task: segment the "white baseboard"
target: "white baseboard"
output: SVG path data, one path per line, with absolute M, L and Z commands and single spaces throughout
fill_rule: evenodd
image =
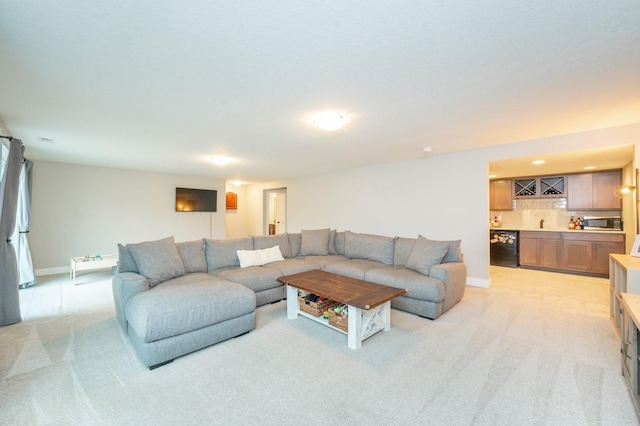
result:
M 483 279 L 472 277 L 467 277 L 466 285 L 483 288 L 490 288 L 490 279 Z
M 63 266 L 61 267 L 48 268 L 36 269 L 34 271 L 36 276 L 53 275 L 66 273 L 67 274 L 71 273 L 70 272 L 70 266 Z

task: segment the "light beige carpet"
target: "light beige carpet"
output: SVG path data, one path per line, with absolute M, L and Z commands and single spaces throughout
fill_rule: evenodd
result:
M 570 425 L 630 425 L 639 423 L 620 369 L 620 355 L 617 331 L 609 317 L 607 280 L 492 267 L 492 289 L 467 288 L 464 300 L 435 322 L 393 309 L 391 331 L 373 336 L 357 351 L 348 349 L 346 336 L 303 318 L 288 321 L 284 303 L 258 308 L 256 329 L 248 334 L 194 353 L 149 372 L 138 361 L 114 318 L 109 275 L 100 273 L 82 275 L 76 287 L 64 276 L 42 278 L 37 286 L 20 291 L 24 322 L 0 328 L 0 424 L 97 425 L 242 424 L 299 424 Z

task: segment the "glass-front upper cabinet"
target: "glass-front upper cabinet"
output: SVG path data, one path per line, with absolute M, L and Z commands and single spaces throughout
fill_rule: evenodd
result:
M 547 197 L 561 197 L 565 195 L 565 176 L 551 176 L 549 177 L 528 178 L 514 179 L 514 198 L 520 198 Z

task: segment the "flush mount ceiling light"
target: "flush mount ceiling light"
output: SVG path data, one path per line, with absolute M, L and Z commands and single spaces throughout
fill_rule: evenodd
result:
M 345 114 L 340 112 L 332 111 L 327 111 L 317 114 L 312 117 L 312 124 L 317 127 L 323 130 L 328 131 L 334 131 L 339 129 L 345 126 L 349 120 Z
M 214 156 L 210 158 L 210 161 L 214 164 L 219 166 L 223 166 L 228 165 L 231 161 L 231 159 L 226 157 L 218 156 Z

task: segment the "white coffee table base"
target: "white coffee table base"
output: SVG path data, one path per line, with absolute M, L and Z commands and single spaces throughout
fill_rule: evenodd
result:
M 70 257 L 70 278 L 72 278 L 75 285 L 75 280 L 77 272 L 81 271 L 92 270 L 109 267 L 117 266 L 118 262 L 118 254 L 109 254 L 107 255 L 103 255 L 99 260 L 83 261 L 84 257 Z
M 391 309 L 390 300 L 369 310 L 361 309 L 348 304 L 348 332 L 346 333 L 342 330 L 332 326 L 325 320 L 306 313 L 299 310 L 298 299 L 298 289 L 294 287 L 287 285 L 287 315 L 288 319 L 295 319 L 299 316 L 303 316 L 343 333 L 348 335 L 348 347 L 355 350 L 361 347 L 362 341 L 380 331 L 389 331 L 391 327 L 390 314 Z

